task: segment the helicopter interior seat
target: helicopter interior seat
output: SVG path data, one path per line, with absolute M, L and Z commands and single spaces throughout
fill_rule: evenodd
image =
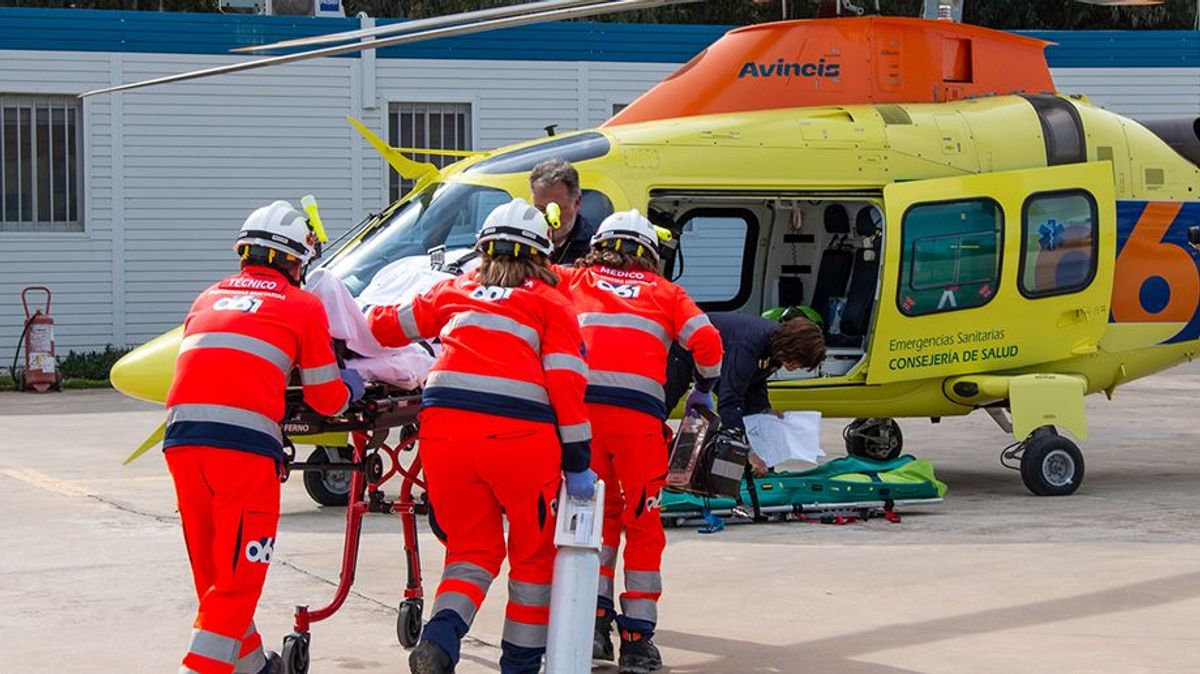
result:
M 875 206 L 868 205 L 859 209 L 855 217 L 855 234 L 863 239 L 864 245 L 854 250 L 854 262 L 847 292 L 847 300 L 840 323 L 840 334 L 826 336 L 830 346 L 847 347 L 861 347 L 868 329 L 872 309 L 874 305 L 880 267 L 880 248 L 881 214 Z
M 827 335 L 831 324 L 830 307 L 830 300 L 834 298 L 845 297 L 855 258 L 854 247 L 849 243 L 850 227 L 849 214 L 844 204 L 832 203 L 825 207 L 823 214 L 825 232 L 831 237 L 827 246 L 821 255 L 810 306 L 822 317 Z

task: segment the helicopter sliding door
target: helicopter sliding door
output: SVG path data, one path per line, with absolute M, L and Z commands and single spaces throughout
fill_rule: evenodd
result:
M 1115 209 L 1111 167 L 1101 162 L 891 184 L 883 190 L 886 228 L 883 276 L 876 324 L 869 353 L 868 384 L 986 372 L 1007 371 L 1094 353 L 1107 325 L 1113 277 L 1112 251 L 1115 239 Z

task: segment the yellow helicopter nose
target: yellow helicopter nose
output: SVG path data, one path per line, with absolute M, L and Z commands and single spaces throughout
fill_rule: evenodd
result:
M 142 345 L 120 359 L 110 370 L 110 380 L 114 388 L 126 395 L 146 401 L 160 403 L 164 403 L 173 378 L 176 358 L 181 340 L 182 326 L 164 334 Z

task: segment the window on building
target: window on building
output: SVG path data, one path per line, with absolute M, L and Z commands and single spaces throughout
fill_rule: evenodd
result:
M 0 94 L 0 155 L 3 159 L 3 167 L 0 171 L 0 231 L 55 232 L 82 231 L 82 149 L 81 108 L 79 101 L 72 96 L 32 96 Z
M 395 147 L 437 150 L 471 150 L 473 146 L 472 138 L 471 105 L 464 103 L 391 103 L 389 107 L 389 144 Z M 414 181 L 402 179 L 394 170 L 389 170 L 389 199 L 394 201 L 412 189 Z M 459 157 L 416 153 L 407 155 L 419 162 L 429 162 L 440 168 L 458 161 Z
M 1003 218 L 999 205 L 987 198 L 912 206 L 905 215 L 902 224 L 902 245 L 901 276 L 897 301 L 902 314 L 914 316 L 981 306 L 989 302 L 996 292 L 1000 265 L 1000 246 Z
M 612 116 L 616 115 L 626 108 L 630 104 L 620 103 L 614 103 L 611 110 Z
M 1035 194 L 1026 201 L 1023 211 L 1022 234 L 1022 257 L 1020 263 L 1020 290 L 1026 297 L 1040 297 L 1075 292 L 1086 288 L 1094 277 L 1096 268 L 1098 233 L 1097 205 L 1091 195 L 1081 189 L 1062 192 Z
M 753 264 L 753 248 L 758 230 L 757 220 L 751 212 L 738 209 L 705 209 L 689 213 L 683 222 L 680 240 L 680 254 L 675 257 L 675 270 L 683 269 L 676 282 L 707 310 L 730 310 L 739 308 L 749 296 Z

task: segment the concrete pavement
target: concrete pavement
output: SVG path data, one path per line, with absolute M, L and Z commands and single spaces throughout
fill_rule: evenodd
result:
M 691 529 L 669 529 L 659 641 L 670 672 L 841 672 L 866 674 L 992 672 L 1200 672 L 1200 538 L 1200 453 L 1196 452 L 1200 367 L 1190 366 L 1121 388 L 1113 402 L 1090 398 L 1091 439 L 1084 443 L 1086 482 L 1074 497 L 1050 499 L 1029 496 L 1016 473 L 999 466 L 998 453 L 1009 441 L 983 414 L 932 425 L 928 420 L 903 420 L 907 451 L 932 460 L 950 489 L 945 505 L 907 512 L 901 524 L 874 521 L 841 527 L 794 523 L 730 527 L 716 536 L 701 536 Z M 161 411 L 103 390 L 48 395 L 0 394 L 0 672 L 124 673 L 173 672 L 189 636 L 194 599 L 166 467 L 156 451 L 126 468 L 119 461 L 161 421 Z M 404 581 L 401 538 L 395 518 L 368 517 L 356 590 L 337 617 L 313 626 L 313 672 L 404 672 L 406 652 L 395 641 L 396 607 Z M 274 564 L 256 621 L 272 646 L 290 629 L 293 604 L 321 604 L 331 595 L 340 557 L 343 513 L 314 506 L 295 478 L 284 487 L 284 510 Z M 460 673 L 495 672 L 505 589 L 498 583 L 477 620 Z M 432 594 L 441 565 L 441 549 L 422 524 L 426 589 Z M 826 423 L 824 445 L 831 456 L 840 453 L 840 421 Z

